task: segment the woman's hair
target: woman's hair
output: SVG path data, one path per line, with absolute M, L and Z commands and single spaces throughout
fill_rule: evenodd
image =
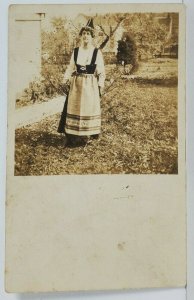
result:
M 91 27 L 85 26 L 86 27 L 82 27 L 79 34 L 81 36 L 84 30 L 85 31 L 90 32 L 91 35 L 93 39 L 94 37 L 94 31 Z

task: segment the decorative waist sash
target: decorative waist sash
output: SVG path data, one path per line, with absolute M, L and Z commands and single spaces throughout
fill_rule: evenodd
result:
M 96 64 L 84 65 L 82 65 L 76 64 L 76 69 L 78 73 L 90 74 L 94 74 L 95 70 L 96 70 Z

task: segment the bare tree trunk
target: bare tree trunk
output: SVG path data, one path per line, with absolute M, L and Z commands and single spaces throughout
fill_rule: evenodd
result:
M 110 38 L 110 36 L 107 36 L 103 42 L 101 44 L 99 48 L 99 49 L 103 49 L 106 45 Z
M 106 36 L 105 40 L 103 41 L 99 47 L 99 49 L 103 49 L 106 45 L 107 43 L 114 34 L 116 30 L 117 30 L 119 26 L 122 22 L 124 19 L 123 17 L 117 24 L 115 28 L 114 27 L 113 31 L 111 27 L 110 30 L 111 28 L 110 33 L 109 35 L 105 33 L 105 31 L 101 25 L 100 27 L 101 29 Z

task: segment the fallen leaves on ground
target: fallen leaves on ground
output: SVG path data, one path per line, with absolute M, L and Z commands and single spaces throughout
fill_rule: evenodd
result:
M 46 118 L 40 122 L 32 124 L 16 130 L 15 167 L 15 175 L 42 175 L 77 174 L 176 174 L 178 171 L 177 160 L 178 152 L 177 129 L 177 86 L 158 86 L 151 84 L 140 84 L 124 79 L 119 79 L 115 88 L 104 96 L 102 100 L 102 132 L 98 140 L 90 139 L 85 146 L 79 144 L 75 147 L 70 148 L 65 146 L 65 137 L 58 134 L 57 130 L 60 114 L 57 114 Z

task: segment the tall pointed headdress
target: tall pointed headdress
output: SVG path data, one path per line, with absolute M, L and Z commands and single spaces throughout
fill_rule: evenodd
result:
M 89 19 L 86 25 L 86 27 L 88 27 L 94 30 L 93 19 L 91 19 L 93 18 Z
M 93 38 L 94 36 L 94 27 L 93 20 L 94 19 L 90 18 L 87 23 L 86 26 L 82 27 L 79 34 L 82 35 L 82 33 L 84 30 L 89 31 L 90 31 L 90 32 Z

